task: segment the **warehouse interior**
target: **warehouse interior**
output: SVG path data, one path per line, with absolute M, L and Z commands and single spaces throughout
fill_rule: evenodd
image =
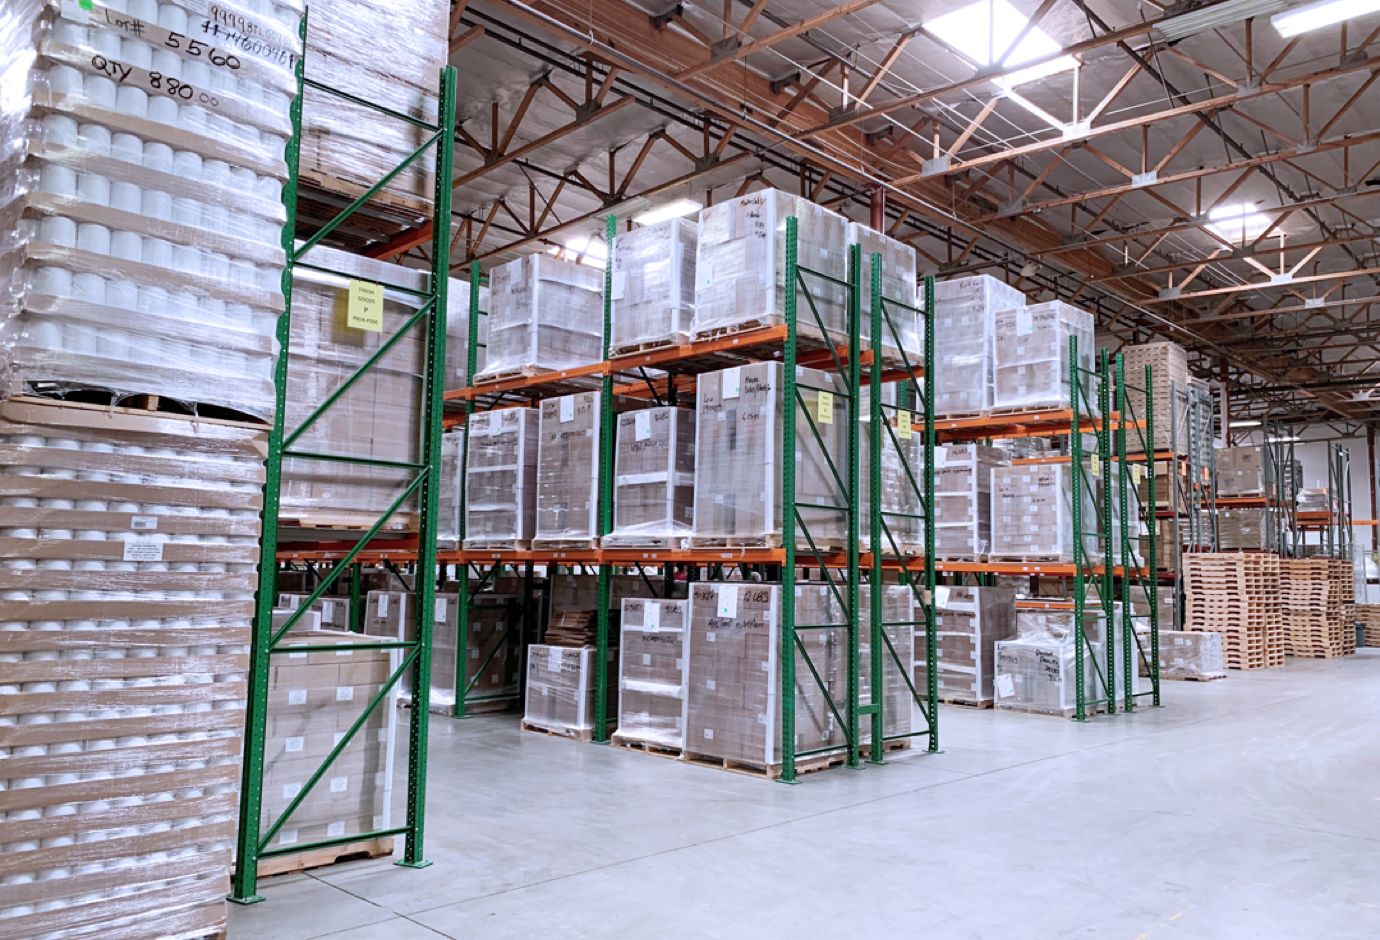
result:
M 722 0 L 10 0 L 0 21 L 0 692 L 0 940 L 323 940 L 556 937 L 846 937 L 900 929 L 947 937 L 1364 938 L 1378 936 L 1380 549 L 1376 439 L 1380 411 L 1380 0 Z

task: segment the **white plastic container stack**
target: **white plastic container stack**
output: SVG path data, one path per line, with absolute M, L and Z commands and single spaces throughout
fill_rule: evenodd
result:
M 296 83 L 289 63 L 300 51 L 296 30 L 302 3 L 268 4 L 244 17 L 246 41 L 234 41 L 221 25 L 176 4 L 139 0 L 107 6 L 21 0 L 7 12 L 10 63 L 35 55 L 28 73 L 9 73 L 0 125 L 4 156 L 0 202 L 8 204 L 0 274 L 0 345 L 14 380 L 111 390 L 113 397 L 149 393 L 179 400 L 222 405 L 266 419 L 273 411 L 272 370 L 276 316 L 281 310 L 284 145 L 291 132 L 288 108 Z
M 562 260 L 543 254 L 533 254 L 498 267 L 491 272 L 488 346 L 485 365 L 475 382 L 491 381 L 504 376 L 558 371 L 599 362 L 603 357 L 603 270 Z
M 1095 358 L 1093 317 L 1089 312 L 1058 301 L 998 312 L 995 323 L 995 376 L 993 409 L 1004 413 L 1072 408 L 1070 350 L 1070 338 L 1077 338 L 1079 369 L 1092 370 Z M 1079 414 L 1100 414 L 1098 398 L 1092 379 L 1085 371 L 1080 377 Z
M 710 207 L 701 212 L 696 270 L 696 307 L 691 330 L 697 339 L 745 329 L 783 324 L 787 289 L 785 278 L 787 220 L 794 216 L 798 221 L 798 265 L 840 281 L 846 281 L 848 219 L 799 197 L 775 190 L 763 190 Z M 811 309 L 811 300 L 825 328 L 835 340 L 847 334 L 846 291 L 839 285 L 804 273 L 809 300 L 798 282 L 793 288 L 797 298 L 797 322 L 802 333 L 819 335 L 819 323 Z
M 993 407 L 994 324 L 997 312 L 1025 307 L 1027 299 L 1021 292 L 992 277 L 985 275 L 936 283 L 935 338 L 935 413 L 938 418 L 986 415 Z
M 618 235 L 615 239 L 611 291 L 612 340 L 610 353 L 614 356 L 630 354 L 646 348 L 685 343 L 688 339 L 695 307 L 696 261 L 698 224 L 690 219 L 674 218 Z

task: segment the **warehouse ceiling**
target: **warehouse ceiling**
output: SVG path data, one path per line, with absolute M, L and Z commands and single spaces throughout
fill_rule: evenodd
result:
M 621 0 L 460 0 L 452 6 L 452 60 L 460 75 L 452 263 L 458 273 L 476 259 L 487 267 L 527 252 L 598 240 L 610 210 L 625 218 L 683 196 L 707 205 L 765 185 L 802 193 L 864 221 L 875 191 L 884 193 L 889 233 L 914 245 L 927 272 L 942 276 L 988 273 L 1018 285 L 1037 302 L 1058 297 L 1095 311 L 1112 346 L 1169 337 L 1189 346 L 1196 375 L 1230 384 L 1232 419 L 1270 415 L 1355 426 L 1380 420 L 1380 252 L 1380 13 L 1284 38 L 1269 20 L 1286 0 L 1206 0 L 1169 6 L 1149 0 L 947 0 L 922 4 L 882 0 L 725 0 L 709 5 Z M 370 253 L 422 258 L 428 244 L 422 233 L 407 232 Z

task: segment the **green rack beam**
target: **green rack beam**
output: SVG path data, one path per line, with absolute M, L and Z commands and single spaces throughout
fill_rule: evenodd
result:
M 259 860 L 388 836 L 406 836 L 405 856 L 397 864 L 416 868 L 431 864 L 423 859 L 428 712 L 413 708 L 408 735 L 408 778 L 405 825 L 341 838 L 269 848 L 273 838 L 408 669 L 414 690 L 429 688 L 432 617 L 418 615 L 414 641 L 341 646 L 317 645 L 312 649 L 401 649 L 402 663 L 267 833 L 260 831 L 270 668 L 274 656 L 302 648 L 281 645 L 287 633 L 344 572 L 351 571 L 360 552 L 409 498 L 416 498 L 419 509 L 418 572 L 435 571 L 441 416 L 444 370 L 448 240 L 455 111 L 456 72 L 449 67 L 440 72 L 439 123 L 432 126 L 306 78 L 305 53 L 296 63 L 297 94 L 290 108 L 293 131 L 285 153 L 290 175 L 284 191 L 286 218 L 282 239 L 286 261 L 281 283 L 286 306 L 277 323 L 279 354 L 275 370 L 277 405 L 269 440 L 262 521 L 263 535 L 251 652 L 236 862 L 229 899 L 243 905 L 264 900 L 257 892 Z M 280 628 L 274 630 L 273 617 L 283 459 L 324 459 L 327 455 L 293 452 L 290 445 L 323 415 L 409 330 L 423 335 L 425 345 L 420 460 L 391 462 L 415 474 L 391 506 L 328 573 Z M 416 314 L 293 431 L 285 431 L 291 331 L 293 274 L 306 254 L 385 187 L 396 175 L 430 151 L 435 151 L 436 166 L 431 273 L 428 292 L 414 292 L 422 302 Z M 304 90 L 309 87 L 421 127 L 426 141 L 299 247 L 295 244 L 296 212 L 302 141 Z M 417 611 L 433 610 L 434 582 L 430 576 L 417 578 Z M 298 32 L 306 50 L 307 19 L 304 15 Z M 330 456 L 332 462 L 365 462 Z

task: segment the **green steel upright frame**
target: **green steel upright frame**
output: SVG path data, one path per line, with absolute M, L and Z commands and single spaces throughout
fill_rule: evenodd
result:
M 244 905 L 264 900 L 256 891 L 259 860 L 389 836 L 405 836 L 406 847 L 399 866 L 426 867 L 423 852 L 427 749 L 427 709 L 412 709 L 408 739 L 408 778 L 405 825 L 314 842 L 268 848 L 275 836 L 409 669 L 414 690 L 429 689 L 432 617 L 418 615 L 414 640 L 365 644 L 316 644 L 287 646 L 281 643 L 298 620 L 334 583 L 407 500 L 415 497 L 419 508 L 418 572 L 435 571 L 441 422 L 445 352 L 448 269 L 447 265 L 455 111 L 456 72 L 448 66 L 440 75 L 438 123 L 432 124 L 372 103 L 306 77 L 304 54 L 295 65 L 298 87 L 291 109 L 293 132 L 285 153 L 290 175 L 283 194 L 287 219 L 282 238 L 286 261 L 281 283 L 286 306 L 277 323 L 279 355 L 275 371 L 277 407 L 270 435 L 262 520 L 263 534 L 250 667 L 236 863 L 229 899 Z M 285 429 L 294 270 L 300 268 L 349 277 L 304 261 L 305 255 L 384 188 L 398 174 L 431 151 L 436 159 L 431 275 L 427 292 L 382 285 L 419 301 L 419 309 L 295 429 Z M 273 825 L 260 829 L 270 668 L 275 656 L 290 652 L 400 649 L 402 662 Z M 401 494 L 330 571 L 282 626 L 274 629 L 273 617 L 282 463 L 285 458 L 383 467 L 413 474 Z M 304 93 L 308 87 L 421 129 L 426 141 L 301 245 L 295 245 L 296 201 L 302 142 Z M 409 332 L 422 335 L 426 354 L 418 460 L 356 458 L 297 450 L 292 446 Z M 430 613 L 434 604 L 434 578 L 417 577 L 417 611 Z M 299 32 L 306 50 L 307 18 L 303 17 Z
M 1120 522 L 1119 551 L 1123 567 L 1120 596 L 1122 606 L 1123 648 L 1123 679 L 1125 712 L 1134 712 L 1135 699 L 1149 695 L 1155 707 L 1161 706 L 1158 600 L 1156 490 L 1154 452 L 1154 381 L 1152 365 L 1145 365 L 1144 387 L 1130 385 L 1125 375 L 1124 356 L 1117 354 L 1114 365 L 1114 383 L 1118 417 L 1114 431 L 1118 465 L 1117 499 Z M 1128 458 L 1127 433 L 1135 435 L 1141 453 L 1146 454 L 1147 498 L 1141 501 L 1138 488 L 1128 478 L 1133 476 Z M 1138 592 L 1149 609 L 1149 650 L 1145 646 L 1134 627 L 1133 600 Z M 1136 564 L 1135 546 L 1140 536 L 1130 530 L 1131 505 L 1136 506 L 1145 526 L 1145 575 Z M 1137 671 L 1143 665 L 1152 685 L 1147 692 L 1132 693 Z M 1134 407 L 1135 396 L 1128 396 L 1128 391 L 1141 393 L 1139 400 L 1146 403 L 1143 419 L 1136 415 Z

